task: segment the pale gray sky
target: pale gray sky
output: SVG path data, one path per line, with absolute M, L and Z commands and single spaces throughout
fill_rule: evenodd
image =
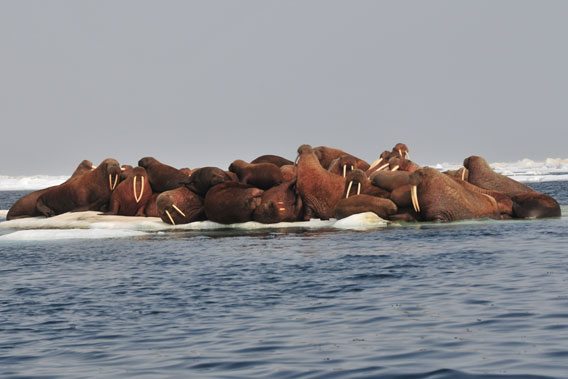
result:
M 176 167 L 213 165 L 227 168 L 232 159 L 251 159 L 271 152 L 294 160 L 297 147 L 304 143 L 337 147 L 370 161 L 399 141 L 407 144 L 416 163 L 459 162 L 471 154 L 482 155 L 491 162 L 566 157 L 568 112 L 568 1 L 266 1 L 5 1 L 0 1 L 0 121 L 2 136 L 0 175 L 69 174 L 83 158 L 98 163 L 108 156 L 134 166 L 140 157 L 151 156 Z

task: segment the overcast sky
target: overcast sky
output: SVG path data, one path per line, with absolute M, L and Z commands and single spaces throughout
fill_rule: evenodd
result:
M 440 162 L 462 162 L 467 155 L 481 155 L 491 162 L 567 157 L 568 91 L 568 1 L 266 1 L 5 1 L 0 1 L 0 122 L 1 128 L 0 175 L 70 174 L 81 159 L 90 159 L 96 164 L 109 156 L 134 166 L 140 157 L 151 156 L 176 167 L 227 166 L 235 159 L 251 160 L 261 154 L 278 154 L 293 160 L 300 144 L 325 145 L 339 148 L 372 162 L 385 148 L 389 150 L 399 141 L 409 145 L 411 158 L 422 165 Z

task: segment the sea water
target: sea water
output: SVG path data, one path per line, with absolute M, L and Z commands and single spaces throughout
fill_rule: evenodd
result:
M 568 377 L 568 218 L 505 221 L 481 220 L 448 223 L 392 224 L 355 220 L 339 225 L 334 220 L 264 228 L 252 225 L 221 229 L 207 223 L 196 229 L 159 227 L 160 220 L 94 222 L 87 215 L 82 220 L 61 220 L 57 229 L 33 226 L 0 228 L 0 377 L 109 377 L 281 377 L 398 377 L 402 378 L 487 377 Z M 538 191 L 552 195 L 561 203 L 564 216 L 568 214 L 568 181 L 549 181 L 527 171 L 519 173 L 536 178 L 528 183 Z M 0 209 L 6 209 L 27 191 L 1 191 Z M 562 172 L 545 174 L 561 178 Z

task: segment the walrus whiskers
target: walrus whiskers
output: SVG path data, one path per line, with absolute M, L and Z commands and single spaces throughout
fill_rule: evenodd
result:
M 168 210 L 166 208 L 165 212 L 170 220 L 172 224 L 172 225 L 176 225 Z
M 186 215 L 174 204 L 172 204 L 172 207 L 179 213 L 184 217 L 186 217 Z

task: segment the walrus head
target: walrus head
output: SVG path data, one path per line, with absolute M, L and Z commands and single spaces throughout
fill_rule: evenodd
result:
M 118 183 L 121 172 L 121 168 L 117 160 L 111 158 L 107 158 L 100 164 L 96 170 L 100 170 L 104 172 L 108 177 L 108 182 L 110 191 L 113 191 L 116 187 Z
M 312 145 L 304 144 L 300 146 L 297 151 L 298 153 L 298 155 L 294 163 L 295 167 L 296 166 L 301 155 L 307 153 L 312 152 L 313 150 L 311 146 Z M 319 161 L 319 156 L 318 159 Z
M 397 143 L 394 147 L 392 152 L 397 154 L 401 159 L 407 157 L 405 158 L 410 159 L 409 153 L 409 149 L 408 148 L 405 144 L 401 143 Z
M 360 195 L 362 184 L 365 180 L 368 180 L 366 174 L 362 170 L 358 169 L 353 169 L 355 170 L 350 171 L 346 178 L 346 183 L 345 198 L 349 198 L 352 186 L 355 184 L 357 187 L 357 191 L 356 195 Z
M 145 168 L 149 168 L 147 167 L 152 164 L 157 162 L 159 163 L 155 158 L 151 157 L 144 157 L 138 161 L 138 166 Z

